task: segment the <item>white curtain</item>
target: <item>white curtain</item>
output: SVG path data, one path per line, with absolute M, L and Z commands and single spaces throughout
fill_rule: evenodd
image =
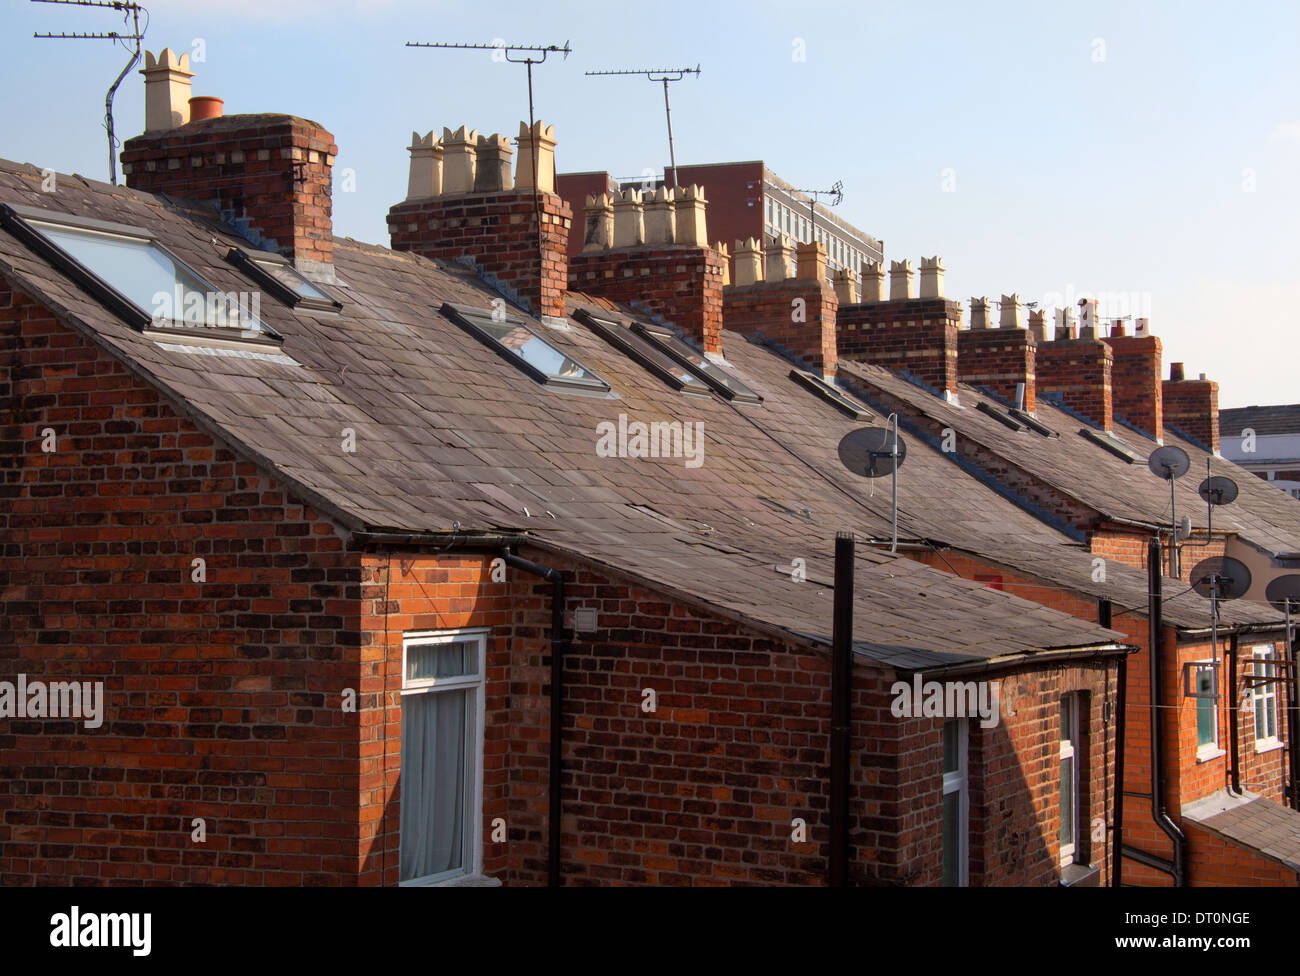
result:
M 465 830 L 466 750 L 467 707 L 472 691 L 459 690 L 406 695 L 402 699 L 400 823 L 400 879 L 404 881 L 462 868 Z

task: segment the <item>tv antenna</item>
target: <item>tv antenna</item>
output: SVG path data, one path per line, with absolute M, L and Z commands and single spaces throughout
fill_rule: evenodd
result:
M 116 185 L 116 149 L 118 144 L 115 136 L 112 104 L 117 89 L 127 74 L 139 61 L 144 33 L 140 28 L 140 13 L 145 13 L 146 31 L 148 23 L 148 12 L 137 3 L 124 0 L 31 0 L 34 2 L 114 10 L 122 13 L 124 26 L 130 20 L 130 33 L 114 31 L 98 32 L 85 32 L 33 33 L 35 39 L 106 39 L 121 43 L 133 55 L 108 90 L 105 102 L 105 125 L 109 147 L 109 168 L 110 182 Z M 133 42 L 133 47 L 125 42 Z
M 568 40 L 562 45 L 523 45 L 435 42 L 406 42 L 405 47 L 468 50 L 488 50 L 500 53 L 505 62 L 526 65 L 529 108 L 529 130 L 532 147 L 531 160 L 535 209 L 538 223 L 539 255 L 541 250 L 542 228 L 540 194 L 538 183 L 538 139 L 532 134 L 535 126 L 532 69 L 534 64 L 544 63 L 550 53 L 563 53 L 565 61 L 571 52 Z M 522 57 L 513 57 L 511 52 L 522 53 Z
M 673 135 L 671 125 L 671 112 L 669 96 L 669 83 L 681 80 L 688 75 L 700 75 L 700 66 L 697 62 L 696 68 L 603 70 L 584 72 L 588 76 L 610 76 L 643 75 L 649 80 L 662 82 L 663 86 L 672 177 L 671 184 L 666 177 L 665 182 L 670 188 L 676 185 L 677 171 Z
M 827 190 L 819 190 L 797 189 L 793 192 L 806 194 L 812 198 L 810 205 L 810 216 L 813 240 L 816 241 L 816 212 L 815 208 L 819 197 L 824 196 L 831 198 L 828 205 L 834 207 L 839 205 L 843 199 L 843 182 L 838 180 Z
M 897 552 L 898 490 L 897 473 L 907 456 L 906 442 L 899 437 L 897 413 L 891 413 L 884 428 L 867 427 L 851 431 L 842 438 L 838 446 L 838 453 L 842 464 L 851 472 L 860 476 L 873 479 L 890 474 L 892 481 L 892 521 L 891 554 Z

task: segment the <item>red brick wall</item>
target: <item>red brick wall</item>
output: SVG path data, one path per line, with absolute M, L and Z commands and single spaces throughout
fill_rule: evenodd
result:
M 761 335 L 772 340 L 802 359 L 817 371 L 833 374 L 837 363 L 836 334 L 837 299 L 832 287 L 824 282 L 814 282 L 796 278 L 778 282 L 729 287 L 724 290 L 724 327 L 744 335 Z M 801 301 L 798 312 L 803 321 L 795 321 L 796 301 Z
M 1163 419 L 1171 427 L 1188 435 L 1214 451 L 1219 450 L 1219 428 L 1218 383 L 1207 380 L 1186 380 L 1176 381 L 1164 380 L 1162 384 Z
M 956 392 L 958 379 L 958 333 L 961 322 L 961 304 L 943 299 L 911 299 L 873 303 L 864 303 L 840 306 L 837 315 L 837 335 L 838 353 L 841 358 L 871 363 L 896 371 L 909 373 L 939 392 Z
M 721 333 L 723 322 L 723 260 L 718 251 L 700 246 L 659 244 L 582 253 L 570 263 L 568 282 L 571 289 L 617 302 L 640 303 L 684 333 L 709 352 L 722 352 Z
M 390 208 L 387 219 L 393 250 L 410 251 L 427 257 L 449 260 L 468 257 L 519 295 L 535 314 L 566 317 L 564 294 L 568 280 L 567 242 L 574 214 L 559 196 L 543 192 L 536 197 L 529 191 L 499 191 L 451 195 L 405 201 Z M 539 244 L 538 211 L 535 199 L 540 200 L 541 231 Z
M 1228 784 L 1228 756 L 1197 762 L 1196 700 L 1182 698 L 1181 662 L 1211 658 L 1209 640 L 1178 644 L 1173 628 L 1165 628 L 1162 655 L 1165 667 L 1161 690 L 1164 712 L 1173 718 L 1165 722 L 1162 740 L 1166 805 L 1171 816 L 1187 831 L 1191 823 L 1179 820 L 1180 807 Z M 1124 633 L 1126 641 L 1140 648 L 1128 657 L 1124 788 L 1132 794 L 1150 793 L 1149 629 L 1144 614 L 1116 614 L 1111 627 Z M 1031 580 L 996 564 L 962 553 L 908 553 L 928 565 L 972 579 L 982 578 L 991 585 L 1087 621 L 1097 621 L 1097 600 Z M 1241 641 L 1237 701 L 1241 706 L 1239 736 L 1240 780 L 1245 788 L 1278 802 L 1284 802 L 1287 762 L 1285 748 L 1255 753 L 1254 718 L 1246 683 L 1253 647 L 1267 641 Z M 1151 819 L 1149 802 L 1136 794 L 1125 799 L 1124 843 L 1164 858 L 1172 858 L 1172 844 Z M 1235 884 L 1252 884 L 1254 866 L 1241 867 L 1242 848 L 1224 854 L 1217 845 L 1203 845 L 1204 833 L 1199 831 L 1188 846 L 1189 879 L 1197 872 L 1237 878 Z M 1171 886 L 1170 876 L 1126 858 L 1122 872 L 1125 885 Z M 1226 753 L 1230 739 L 1227 661 L 1223 663 L 1224 694 L 1220 707 L 1220 741 Z M 1285 701 L 1279 690 L 1279 738 L 1290 742 L 1286 726 Z M 1228 641 L 1220 644 L 1220 661 L 1224 661 Z
M 1296 886 L 1299 880 L 1295 872 L 1274 861 L 1265 858 L 1198 825 L 1188 822 L 1183 826 L 1191 841 L 1187 863 L 1187 884 L 1197 887 L 1218 886 L 1234 887 Z
M 237 217 L 247 217 L 262 236 L 275 240 L 279 251 L 297 261 L 333 263 L 331 171 L 337 151 L 333 136 L 315 123 L 291 116 L 266 114 L 226 116 L 193 122 L 165 132 L 137 136 L 126 141 L 120 158 L 128 187 L 200 202 L 217 201 L 222 209 L 235 209 Z
M 1112 353 L 1109 346 L 1096 339 L 1075 339 L 1038 343 L 1035 358 L 1036 391 L 1039 396 L 1049 392 L 1062 394 L 1067 406 L 1102 426 L 1106 430 L 1111 430 L 1113 420 Z
M 971 385 L 988 387 L 1007 401 L 1015 404 L 1017 385 L 1024 383 L 1024 409 L 1031 412 L 1035 409 L 1035 343 L 1029 332 L 1023 329 L 969 329 L 958 332 L 958 372 L 960 381 Z
M 1156 439 L 1163 438 L 1162 411 L 1162 348 L 1160 339 L 1155 336 L 1135 336 L 1113 335 L 1103 340 L 1111 347 L 1114 356 L 1112 368 L 1113 408 L 1115 414 Z
M 359 575 L 330 524 L 176 414 L 154 390 L 20 293 L 0 289 L 0 442 L 0 589 L 6 608 L 0 624 L 0 679 L 103 680 L 105 716 L 99 729 L 56 719 L 0 719 L 0 884 L 302 884 L 352 882 L 358 865 L 356 716 L 341 710 L 343 689 L 359 685 L 356 604 Z M 192 559 L 206 559 L 207 582 L 192 582 Z M 206 843 L 191 841 L 192 819 L 206 820 Z M 57 433 L 57 451 L 41 451 L 42 430 Z

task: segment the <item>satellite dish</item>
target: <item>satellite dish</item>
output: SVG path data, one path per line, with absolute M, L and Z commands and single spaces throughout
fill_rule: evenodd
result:
M 1148 457 L 1148 468 L 1161 479 L 1172 481 L 1180 477 L 1190 469 L 1190 459 L 1185 451 L 1175 445 L 1168 445 L 1159 448 Z
M 1250 589 L 1252 578 L 1249 570 L 1242 562 L 1227 556 L 1205 558 L 1192 569 L 1190 576 L 1193 589 L 1202 596 L 1208 598 L 1213 594 L 1217 583 L 1217 598 L 1222 601 L 1240 598 Z
M 1289 599 L 1293 612 L 1300 609 L 1300 574 L 1288 574 L 1276 577 L 1267 585 L 1265 592 L 1265 598 L 1273 607 L 1285 613 Z
M 1202 499 L 1211 505 L 1228 505 L 1238 497 L 1238 485 L 1230 478 L 1222 476 L 1214 476 L 1205 479 L 1198 488 L 1198 492 Z
M 843 465 L 851 472 L 863 477 L 876 478 L 892 474 L 896 468 L 901 467 L 906 457 L 906 441 L 892 429 L 868 427 L 852 431 L 842 438 L 838 447 L 838 454 Z M 897 454 L 892 453 L 897 436 Z

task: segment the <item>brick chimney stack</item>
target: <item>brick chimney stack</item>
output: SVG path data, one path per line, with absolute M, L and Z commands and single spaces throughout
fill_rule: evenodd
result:
M 1160 339 L 1150 334 L 1129 336 L 1124 334 L 1123 324 L 1119 321 L 1112 330 L 1112 335 L 1104 340 L 1112 349 L 1113 357 L 1112 379 L 1114 414 L 1158 441 L 1163 438 L 1162 347 Z
M 836 344 L 839 358 L 872 363 L 909 376 L 938 395 L 948 398 L 956 397 L 958 378 L 958 337 L 962 315 L 960 303 L 943 298 L 943 262 L 938 256 L 922 260 L 922 297 L 915 297 L 912 287 L 912 264 L 907 260 L 892 263 L 889 297 L 885 297 L 884 268 L 876 261 L 864 261 L 862 268 L 862 300 L 857 303 L 841 303 L 836 315 Z
M 769 247 L 767 273 L 761 281 L 757 279 L 754 257 L 759 253 L 757 241 L 751 238 L 735 244 L 738 272 L 737 283 L 724 290 L 723 323 L 728 330 L 746 335 L 762 336 L 799 360 L 808 368 L 825 376 L 833 375 L 837 366 L 836 320 L 839 301 L 835 287 L 827 282 L 825 248 L 820 242 L 800 243 L 797 247 L 797 273 L 789 275 L 788 242 L 781 238 Z
M 1023 385 L 1023 409 L 1033 413 L 1036 403 L 1036 341 L 1023 324 L 1023 307 L 1017 294 L 1002 296 L 999 329 L 989 327 L 989 301 L 983 298 L 971 298 L 971 328 L 958 333 L 958 371 L 960 380 L 973 386 L 985 387 L 1010 404 L 1016 404 L 1018 389 Z
M 1219 449 L 1218 383 L 1203 378 L 1191 380 L 1184 379 L 1184 363 L 1171 363 L 1169 379 L 1162 382 L 1163 419 L 1171 431 L 1186 435 L 1217 455 Z
M 722 355 L 724 255 L 707 243 L 706 200 L 700 186 L 678 186 L 644 194 L 629 188 L 611 202 L 607 193 L 587 196 L 584 225 L 586 234 L 583 249 L 569 260 L 567 280 L 569 289 L 624 303 L 641 303 L 709 353 Z M 753 256 L 736 252 L 736 277 L 739 282 L 754 272 Z
M 331 134 L 314 122 L 284 114 L 220 115 L 191 121 L 189 101 L 190 79 L 187 56 L 164 49 L 155 57 L 147 54 L 144 74 L 146 91 L 146 132 L 125 142 L 121 155 L 122 168 L 128 187 L 216 207 L 257 246 L 280 252 L 305 273 L 331 277 L 333 254 L 331 172 L 338 149 Z
M 1112 376 L 1113 358 L 1111 347 L 1095 335 L 1096 301 L 1081 301 L 1080 309 L 1084 323 L 1082 333 L 1077 331 L 1074 308 L 1057 309 L 1054 341 L 1038 343 L 1035 353 L 1035 371 L 1036 395 L 1042 400 L 1046 394 L 1056 394 L 1064 404 L 1104 430 L 1111 431 L 1113 424 Z
M 515 153 L 504 135 L 484 136 L 465 125 L 453 131 L 444 127 L 442 140 L 435 140 L 432 131 L 422 137 L 413 132 L 408 199 L 390 208 L 387 219 L 393 248 L 445 260 L 472 259 L 480 270 L 493 277 L 535 315 L 562 317 L 566 315 L 564 298 L 568 272 L 567 244 L 573 212 L 554 191 L 554 128 L 537 121 L 532 130 L 521 121 Z M 536 150 L 537 194 L 533 193 L 534 146 Z M 511 180 L 511 155 L 516 169 Z

